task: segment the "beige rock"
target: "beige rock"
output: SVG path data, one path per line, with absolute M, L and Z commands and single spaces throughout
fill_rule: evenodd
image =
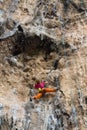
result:
M 61 68 L 63 68 L 65 64 L 65 59 L 63 58 L 61 58 L 58 63 L 58 67 Z
M 15 24 L 15 22 L 11 19 L 7 19 L 6 26 L 9 30 L 12 30 L 14 28 Z
M 22 53 L 19 58 L 17 57 L 17 61 L 13 60 L 9 61 L 12 63 L 15 62 L 15 65 L 11 66 L 3 61 L 4 57 L 12 55 L 12 49 L 16 42 L 15 37 L 18 35 L 9 38 L 2 41 L 0 39 L 0 99 L 0 103 L 4 105 L 4 111 L 0 110 L 0 123 L 2 123 L 0 128 L 4 130 L 11 129 L 42 130 L 53 129 L 59 128 L 58 124 L 58 118 L 54 117 L 54 105 L 53 107 L 54 97 L 58 100 L 56 109 L 57 115 L 59 114 L 63 120 L 63 125 L 63 129 L 73 130 L 74 129 L 87 130 L 85 123 L 87 123 L 86 111 L 87 110 L 83 107 L 87 108 L 87 104 L 83 101 L 82 105 L 83 109 L 80 108 L 79 98 L 78 91 L 78 85 L 81 90 L 81 94 L 83 98 L 87 97 L 87 55 L 87 21 L 86 12 L 82 11 L 82 13 L 78 11 L 75 7 L 81 7 L 83 7 L 83 4 L 86 11 L 87 3 L 83 0 L 84 4 L 83 3 L 79 0 L 73 0 L 75 6 L 69 4 L 67 9 L 65 12 L 64 7 L 63 0 L 25 0 L 27 1 L 21 0 L 12 0 L 14 1 L 8 0 L 3 0 L 3 4 L 4 5 L 0 4 L 0 11 L 1 13 L 1 9 L 5 10 L 6 14 L 5 20 L 9 17 L 13 20 L 9 21 L 7 25 L 6 31 L 7 35 L 14 26 L 13 21 L 17 21 L 21 24 L 23 24 L 23 28 L 26 35 L 27 39 L 26 43 L 22 45 L 27 44 L 28 48 L 29 55 L 31 58 L 30 54 L 33 55 L 33 59 L 27 57 L 25 61 Z M 58 77 L 60 73 L 59 82 L 60 80 L 60 88 L 64 94 L 64 98 L 59 97 L 59 93 L 46 94 L 45 96 L 38 100 L 34 100 L 30 101 L 30 97 L 38 92 L 33 90 L 34 81 L 34 77 L 41 79 L 48 80 L 48 84 L 47 87 L 54 87 L 54 77 Z M 49 56 L 47 61 L 44 61 L 45 49 L 43 53 L 39 47 L 40 54 L 36 53 L 38 48 L 32 47 L 32 40 L 36 44 L 43 42 L 43 37 L 45 42 L 46 40 L 46 44 L 51 43 L 49 44 L 56 42 L 59 48 L 57 49 L 58 54 L 51 52 Z M 62 38 L 66 42 L 72 47 L 73 46 L 78 50 L 75 52 L 70 52 L 66 59 L 64 59 L 64 53 L 59 54 L 62 51 L 67 52 L 72 49 L 67 47 L 64 48 L 60 43 Z M 71 115 L 72 106 L 72 102 L 76 109 L 76 118 L 74 114 L 73 118 L 75 123 L 70 125 L 69 118 L 67 120 L 67 114 Z M 52 67 L 52 63 L 55 59 L 59 57 L 59 55 L 62 55 L 59 61 L 58 69 L 50 71 Z M 57 11 L 56 16 L 52 15 L 52 9 Z M 17 7 L 14 12 L 9 12 L 14 6 Z M 15 87 L 17 91 L 16 95 L 13 91 Z M 27 73 L 23 72 L 24 65 L 26 66 L 25 71 Z M 34 104 L 35 108 L 31 107 L 31 104 Z M 67 62 L 69 66 L 65 67 L 65 65 Z M 1 14 L 0 14 L 0 21 L 2 21 Z M 40 12 L 38 17 L 36 12 Z M 85 110 L 83 112 L 84 114 L 81 113 L 81 110 Z M 77 120 L 78 124 L 76 124 L 75 119 Z M 15 2 L 18 2 L 16 6 L 15 6 Z M 35 40 L 37 36 L 39 40 Z M 61 111 L 61 107 L 63 108 L 63 112 Z M 3 32 L 1 29 L 1 35 Z M 11 71 L 12 68 L 15 71 Z M 75 82 L 75 78 L 77 81 L 79 82 Z M 67 128 L 64 128 L 65 124 Z M 19 62 L 21 64 L 18 66 Z M 32 90 L 30 95 L 30 90 Z M 5 113 L 9 113 L 5 115 Z M 58 126 L 57 128 L 54 126 Z M 75 127 L 78 126 L 79 128 Z M 48 18 L 45 17 L 48 16 Z M 50 7 L 51 4 L 51 9 Z M 50 104 L 49 102 L 50 99 Z
M 49 55 L 49 59 L 53 59 L 58 58 L 58 56 L 56 52 L 51 52 Z

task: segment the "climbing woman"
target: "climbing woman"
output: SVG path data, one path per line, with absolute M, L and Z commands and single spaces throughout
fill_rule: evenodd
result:
M 36 99 L 38 99 L 44 96 L 46 94 L 44 93 L 51 92 L 55 92 L 59 89 L 51 88 L 47 88 L 44 86 L 48 83 L 47 82 L 38 80 L 36 78 L 36 83 L 34 87 L 36 88 L 34 89 L 38 89 L 38 94 L 37 94 L 31 98 Z

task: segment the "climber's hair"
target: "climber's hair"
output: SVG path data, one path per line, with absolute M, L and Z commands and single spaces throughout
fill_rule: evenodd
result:
M 38 84 L 42 81 L 39 79 L 37 79 L 35 80 L 36 84 Z
M 43 81 L 38 77 L 39 78 L 34 77 L 33 80 L 35 83 L 36 84 L 38 84 Z

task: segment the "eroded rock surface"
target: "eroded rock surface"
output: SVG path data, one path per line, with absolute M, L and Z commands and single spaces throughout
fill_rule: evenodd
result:
M 87 10 L 87 2 L 84 0 L 50 0 L 25 0 L 0 0 L 0 130 L 62 130 L 87 130 L 87 67 L 87 44 Z M 48 81 L 47 87 L 54 87 L 60 89 L 55 93 L 46 94 L 44 97 L 38 100 L 30 100 L 30 97 L 34 95 L 37 91 L 33 89 L 34 81 L 35 77 Z

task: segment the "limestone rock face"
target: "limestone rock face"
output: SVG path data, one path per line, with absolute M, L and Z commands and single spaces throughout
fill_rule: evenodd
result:
M 87 4 L 86 0 L 32 0 L 0 0 L 0 130 L 61 130 L 59 129 L 68 130 L 87 130 L 87 45 Z M 58 91 L 51 93 L 46 93 L 41 99 L 35 100 L 31 99 L 33 95 L 37 94 L 37 90 L 34 90 L 35 78 L 48 82 L 47 87 L 57 88 Z

